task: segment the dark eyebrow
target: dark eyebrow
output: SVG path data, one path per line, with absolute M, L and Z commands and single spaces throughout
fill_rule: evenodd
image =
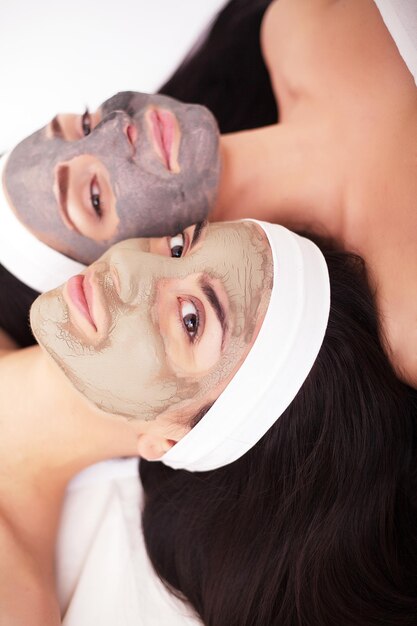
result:
M 207 220 L 203 220 L 203 221 L 197 223 L 194 230 L 190 246 L 190 252 L 199 240 L 200 239 L 205 227 L 207 226 Z
M 57 173 L 57 183 L 58 187 L 59 203 L 64 213 L 67 214 L 67 197 L 69 181 L 69 166 L 63 165 L 58 168 Z
M 215 291 L 204 275 L 200 279 L 200 286 L 203 292 L 207 298 L 218 319 L 222 329 L 222 346 L 223 344 L 227 327 L 226 317 L 224 309 Z
M 63 138 L 63 131 L 56 115 L 52 120 L 50 124 L 51 124 L 51 128 L 52 134 L 55 137 Z

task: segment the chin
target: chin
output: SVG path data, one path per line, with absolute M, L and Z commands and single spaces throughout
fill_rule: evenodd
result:
M 40 301 L 42 297 L 40 294 L 36 299 L 31 306 L 29 316 L 31 330 L 37 342 L 41 344 L 41 331 L 40 333 L 41 327 L 41 311 L 40 313 L 41 302 Z
M 30 307 L 30 325 L 33 334 L 38 343 L 47 347 L 51 337 L 56 337 L 58 333 L 58 325 L 65 322 L 67 316 L 63 304 L 61 292 L 61 288 L 39 295 Z

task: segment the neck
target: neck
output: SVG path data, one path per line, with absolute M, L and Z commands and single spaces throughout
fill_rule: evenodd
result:
M 323 176 L 323 166 L 328 172 L 329 164 L 323 163 L 325 134 L 318 124 L 304 123 L 282 123 L 267 127 L 225 135 L 221 137 L 222 172 L 219 193 L 216 205 L 210 217 L 212 221 L 230 220 L 246 217 L 255 217 L 263 220 L 282 224 L 295 230 L 308 231 L 313 227 L 315 232 L 322 231 L 326 234 L 337 225 L 332 223 L 335 218 L 333 209 L 337 190 L 335 176 L 328 174 L 332 182 L 331 190 L 317 183 Z
M 11 352 L 3 351 L 0 355 L 0 414 L 1 428 L 0 449 L 0 535 L 6 531 L 8 552 L 22 554 L 20 564 L 28 574 L 32 584 L 40 585 L 42 599 L 46 590 L 49 599 L 47 605 L 58 611 L 53 597 L 55 586 L 54 579 L 55 545 L 66 484 L 77 473 L 89 465 L 108 458 L 136 455 L 137 437 L 132 424 L 117 417 L 105 414 L 88 403 L 71 385 L 49 356 L 37 347 Z M 11 580 L 20 588 L 23 578 L 18 574 L 11 573 Z
M 0 520 L 6 520 L 8 524 L 41 566 L 47 580 L 52 580 L 55 542 L 61 507 L 67 483 L 77 473 L 89 465 L 110 458 L 136 455 L 137 436 L 131 424 L 115 416 L 105 414 L 88 403 L 71 385 L 49 356 L 37 346 L 29 349 L 12 352 L 0 357 L 0 417 L 1 423 L 0 454 Z

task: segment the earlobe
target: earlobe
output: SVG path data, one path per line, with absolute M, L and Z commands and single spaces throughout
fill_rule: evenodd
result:
M 175 440 L 167 439 L 157 435 L 147 434 L 139 435 L 138 444 L 138 455 L 147 460 L 156 460 L 160 458 L 174 446 L 176 442 Z

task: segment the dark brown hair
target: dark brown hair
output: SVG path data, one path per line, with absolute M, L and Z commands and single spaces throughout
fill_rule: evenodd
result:
M 257 445 L 235 463 L 212 472 L 194 474 L 142 461 L 140 472 L 145 491 L 143 529 L 149 556 L 158 574 L 173 593 L 189 602 L 207 626 L 394 626 L 417 625 L 417 392 L 399 381 L 387 361 L 379 339 L 377 317 L 362 261 L 358 257 L 329 250 L 326 254 L 332 286 L 332 308 L 325 341 L 314 368 L 292 404 Z M 201 44 L 190 54 L 161 91 L 185 101 L 206 104 L 216 116 L 222 133 L 268 125 L 280 117 L 260 49 L 259 30 L 264 13 L 271 0 L 231 0 L 221 12 Z
M 199 46 L 191 51 L 184 61 L 165 85 L 161 87 L 160 92 L 186 102 L 202 104 L 208 107 L 215 115 L 222 133 L 231 132 L 268 125 L 278 121 L 278 112 L 268 72 L 261 53 L 260 42 L 260 28 L 264 12 L 272 0 L 231 0 L 221 11 Z
M 382 348 L 378 333 L 377 317 L 362 261 L 355 256 L 331 251 L 325 253 L 331 279 L 332 303 L 327 332 L 316 363 L 294 401 L 257 445 L 238 461 L 216 471 L 197 473 L 171 469 L 159 463 L 141 462 L 140 473 L 145 492 L 143 528 L 148 553 L 157 573 L 174 593 L 188 601 L 207 626 L 372 626 L 417 625 L 417 530 L 416 431 L 417 393 L 396 378 Z

